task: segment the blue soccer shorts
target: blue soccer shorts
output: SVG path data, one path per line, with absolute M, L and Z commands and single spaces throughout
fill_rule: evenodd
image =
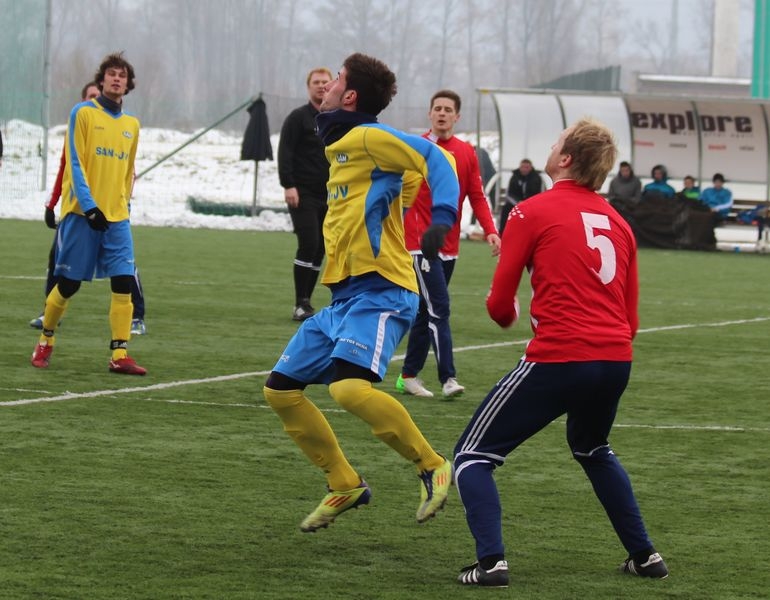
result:
M 129 220 L 111 222 L 108 229 L 103 232 L 95 231 L 89 225 L 85 216 L 70 213 L 60 222 L 57 233 L 57 241 L 56 262 L 54 274 L 76 281 L 90 281 L 94 278 L 104 278 L 123 275 L 134 276 L 134 250 Z
M 334 359 L 341 359 L 369 370 L 382 379 L 386 372 L 388 364 L 397 347 L 412 325 L 419 303 L 419 297 L 416 293 L 394 286 L 388 289 L 361 293 L 352 298 L 337 301 L 303 322 L 288 344 L 273 370 L 293 379 L 306 383 L 331 383 L 334 372 Z

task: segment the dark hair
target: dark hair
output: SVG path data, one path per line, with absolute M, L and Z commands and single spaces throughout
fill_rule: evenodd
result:
M 135 74 L 133 66 L 129 62 L 123 58 L 123 51 L 110 54 L 104 58 L 99 68 L 94 77 L 95 82 L 101 91 L 103 90 L 103 85 L 106 72 L 108 68 L 121 68 L 126 70 L 127 76 L 127 82 L 126 95 L 135 88 Z
M 354 53 L 346 58 L 343 64 L 346 70 L 346 89 L 357 91 L 356 110 L 376 116 L 388 105 L 397 91 L 395 74 L 381 60 L 359 53 Z
M 651 176 L 654 180 L 654 174 L 656 170 L 660 170 L 662 174 L 662 178 L 665 180 L 668 176 L 667 170 L 665 166 L 661 164 L 657 164 L 652 168 L 651 172 Z
M 724 176 L 720 173 L 715 173 L 712 179 L 712 182 L 716 182 L 718 180 L 722 182 L 723 184 L 725 181 L 725 180 Z
M 100 90 L 100 86 L 94 81 L 91 81 L 86 84 L 82 88 L 80 96 L 81 100 L 84 100 L 86 96 L 88 89 L 89 88 L 93 86 L 99 88 Z
M 623 167 L 628 167 L 629 171 L 632 176 L 635 174 L 631 165 L 628 161 L 621 161 L 619 164 L 619 169 Z
M 461 107 L 461 98 L 455 91 L 444 89 L 440 90 L 433 95 L 430 102 L 431 110 L 436 99 L 441 98 L 445 98 L 449 99 L 453 101 L 455 106 L 455 111 L 459 114 Z

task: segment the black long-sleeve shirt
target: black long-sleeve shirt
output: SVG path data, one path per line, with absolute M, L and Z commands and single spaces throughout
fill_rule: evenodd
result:
M 288 115 L 282 126 L 278 149 L 278 168 L 280 184 L 285 188 L 297 187 L 308 188 L 324 197 L 326 196 L 326 184 L 329 174 L 329 165 L 324 154 L 324 144 L 316 132 L 315 116 L 319 113 L 310 102 L 297 108 Z
M 509 181 L 507 193 L 509 203 L 515 204 L 522 201 L 543 191 L 543 182 L 538 171 L 533 169 L 526 176 L 521 173 L 520 169 L 515 169 Z

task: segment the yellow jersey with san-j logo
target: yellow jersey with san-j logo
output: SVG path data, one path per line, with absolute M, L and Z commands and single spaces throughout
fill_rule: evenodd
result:
M 438 146 L 420 137 L 404 133 L 380 123 L 368 123 L 355 126 L 340 139 L 325 148 L 330 168 L 328 184 L 328 209 L 323 228 L 327 260 L 322 279 L 324 285 L 333 285 L 349 278 L 375 273 L 401 287 L 418 293 L 411 257 L 406 249 L 404 239 L 402 186 L 404 173 L 418 173 L 431 187 L 434 206 L 434 222 L 451 226 L 455 219 L 459 189 L 453 157 Z
M 129 206 L 139 134 L 140 124 L 137 118 L 122 111 L 116 114 L 105 108 L 95 99 L 77 104 L 71 111 L 65 147 L 66 165 L 62 188 L 61 219 L 70 213 L 82 214 L 96 206 L 103 212 L 107 220 L 113 222 L 129 219 Z

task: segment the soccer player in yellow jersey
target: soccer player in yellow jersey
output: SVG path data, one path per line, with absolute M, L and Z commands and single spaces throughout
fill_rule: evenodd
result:
M 54 329 L 61 319 L 71 298 L 79 289 L 82 281 L 109 277 L 111 282 L 111 300 L 109 314 L 111 333 L 109 371 L 122 374 L 145 375 L 147 371 L 126 354 L 132 319 L 131 284 L 134 273 L 134 252 L 129 220 L 129 205 L 140 126 L 138 119 L 122 111 L 122 98 L 134 88 L 134 68 L 120 53 L 113 53 L 104 58 L 94 78 L 102 94 L 98 98 L 77 104 L 70 113 L 65 151 L 66 163 L 62 188 L 61 217 L 58 232 L 55 274 L 59 281 L 47 296 L 43 319 L 43 330 L 30 361 L 37 368 L 47 368 L 55 343 Z
M 317 123 L 330 166 L 328 189 L 328 210 L 323 229 L 327 260 L 321 283 L 331 288 L 331 304 L 303 322 L 288 344 L 262 389 L 267 401 L 282 420 L 284 428 L 310 460 L 326 473 L 329 492 L 299 526 L 306 533 L 328 526 L 342 512 L 369 503 L 371 489 L 345 457 L 327 420 L 303 392 L 308 384 L 327 383 L 330 395 L 339 405 L 368 424 L 375 435 L 416 466 L 422 496 L 416 515 L 418 523 L 429 520 L 445 505 L 452 474 L 450 463 L 430 446 L 406 410 L 396 399 L 372 385 L 381 381 L 395 349 L 412 324 L 418 308 L 419 298 L 411 257 L 404 244 L 402 178 L 405 172 L 417 172 L 428 181 L 433 194 L 432 223 L 422 238 L 423 254 L 435 257 L 456 217 L 459 187 L 452 157 L 434 143 L 378 123 L 376 118 L 396 93 L 396 77 L 382 61 L 356 52 L 346 59 L 336 78 L 326 85 Z

